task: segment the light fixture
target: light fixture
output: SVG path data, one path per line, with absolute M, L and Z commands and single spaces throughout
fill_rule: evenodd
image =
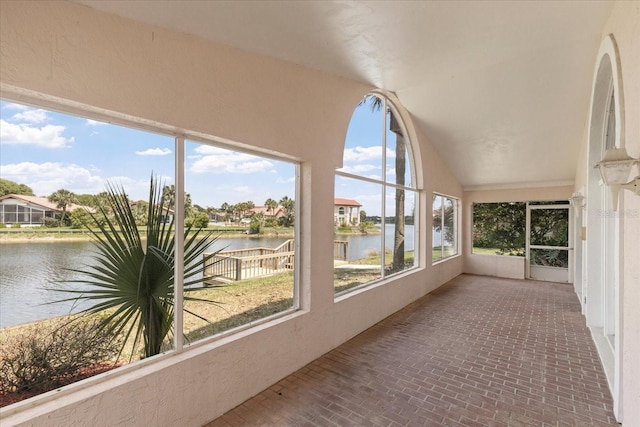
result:
M 580 192 L 576 192 L 572 194 L 572 195 L 569 199 L 570 204 L 574 207 L 574 211 L 576 218 L 579 218 L 579 214 L 580 214 L 583 207 L 584 207 L 584 202 L 585 198 Z
M 573 206 L 577 208 L 582 208 L 583 206 L 583 202 L 585 198 L 580 192 L 576 192 L 574 193 L 573 193 L 569 200 L 570 204 Z
M 625 148 L 614 148 L 605 150 L 604 159 L 595 165 L 599 170 L 604 183 L 611 188 L 612 194 L 613 209 L 617 212 L 618 202 L 619 191 L 623 189 L 629 190 L 640 196 L 640 175 L 628 181 L 632 168 L 636 165 L 640 163 L 640 160 L 630 157 L 627 153 Z

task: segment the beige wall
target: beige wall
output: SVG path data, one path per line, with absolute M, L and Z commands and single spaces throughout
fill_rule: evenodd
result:
M 0 2 L 0 81 L 3 97 L 72 112 L 91 112 L 89 116 L 188 136 L 197 133 L 219 137 L 270 153 L 280 154 L 301 163 L 301 286 L 303 310 L 253 329 L 217 341 L 201 343 L 187 351 L 159 356 L 68 387 L 63 393 L 53 392 L 0 411 L 3 427 L 23 422 L 34 426 L 65 425 L 110 425 L 199 426 L 228 410 L 351 337 L 462 272 L 462 257 L 457 257 L 432 267 L 429 260 L 430 232 L 423 232 L 421 268 L 396 280 L 334 300 L 331 252 L 324 249 L 333 245 L 333 206 L 334 169 L 340 165 L 346 130 L 354 107 L 370 88 L 361 84 L 197 39 L 190 36 L 140 24 L 64 2 Z M 409 134 L 418 140 L 415 152 L 422 156 L 419 181 L 422 187 L 420 227 L 431 228 L 431 192 L 435 190 L 461 198 L 462 189 L 426 139 L 409 125 Z
M 625 190 L 621 195 L 618 215 L 620 219 L 620 255 L 617 267 L 619 268 L 621 336 L 621 396 L 619 410 L 624 426 L 640 425 L 640 362 L 640 311 L 638 305 L 640 298 L 640 198 Z M 616 2 L 616 4 L 602 34 L 603 38 L 612 33 L 618 48 L 622 82 L 625 129 L 622 135 L 627 152 L 634 158 L 640 158 L 640 2 Z M 585 130 L 575 187 L 575 191 L 584 191 L 587 185 L 587 171 L 594 166 L 587 164 L 588 134 Z M 589 210 L 589 200 L 586 200 L 588 215 L 598 215 Z M 605 221 L 608 217 L 600 215 L 600 221 Z

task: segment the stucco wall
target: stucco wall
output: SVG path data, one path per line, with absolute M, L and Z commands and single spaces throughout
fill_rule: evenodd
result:
M 155 357 L 11 407 L 0 411 L 3 426 L 23 423 L 34 426 L 67 425 L 111 425 L 198 426 L 211 420 L 319 356 L 462 272 L 462 256 L 430 266 L 430 231 L 420 243 L 421 268 L 396 280 L 334 300 L 332 255 L 333 229 L 333 192 L 335 167 L 340 165 L 345 134 L 354 106 L 371 87 L 297 66 L 207 42 L 186 35 L 130 21 L 65 2 L 4 2 L 0 3 L 0 81 L 3 98 L 74 112 L 89 112 L 93 118 L 105 117 L 114 122 L 181 134 L 187 131 L 217 136 L 268 153 L 280 154 L 301 163 L 301 311 L 224 339 L 199 344 L 186 351 Z M 420 182 L 422 188 L 420 226 L 430 230 L 431 192 L 435 190 L 461 198 L 461 188 L 425 137 L 409 127 L 417 141 L 416 152 L 422 156 Z
M 640 312 L 637 305 L 640 300 L 640 264 L 637 257 L 640 252 L 640 198 L 627 191 L 621 193 L 618 213 L 620 224 L 620 256 L 618 261 L 620 292 L 619 296 L 621 317 L 621 365 L 622 391 L 619 407 L 619 413 L 625 426 L 640 425 L 640 362 Z M 603 30 L 602 38 L 612 33 L 617 45 L 620 61 L 623 96 L 623 106 L 625 117 L 624 144 L 630 156 L 640 158 L 640 2 L 616 2 L 611 15 Z M 587 163 L 588 143 L 588 133 L 585 129 L 574 191 L 584 191 L 587 185 L 588 170 L 594 166 Z M 608 217 L 600 215 L 603 222 Z M 587 230 L 587 241 L 589 238 L 589 230 Z

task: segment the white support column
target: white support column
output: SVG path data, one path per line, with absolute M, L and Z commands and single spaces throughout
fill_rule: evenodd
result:
M 184 270 L 184 138 L 178 136 L 175 140 L 175 196 L 174 217 L 175 233 L 174 237 L 175 241 L 174 255 L 175 259 L 174 268 L 174 348 L 177 352 L 183 348 L 183 292 Z

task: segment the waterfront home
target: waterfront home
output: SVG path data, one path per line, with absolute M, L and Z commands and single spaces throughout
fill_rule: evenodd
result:
M 334 224 L 338 225 L 342 224 L 355 225 L 360 225 L 360 210 L 362 206 L 360 203 L 355 200 L 343 198 L 334 198 Z
M 62 213 L 62 209 L 58 208 L 56 204 L 51 202 L 45 197 L 30 196 L 11 194 L 0 196 L 0 222 L 8 225 L 15 224 L 19 224 L 22 226 L 42 226 L 45 218 L 59 218 Z M 90 208 L 75 204 L 71 204 L 66 207 L 67 213 L 79 209 L 91 210 Z

